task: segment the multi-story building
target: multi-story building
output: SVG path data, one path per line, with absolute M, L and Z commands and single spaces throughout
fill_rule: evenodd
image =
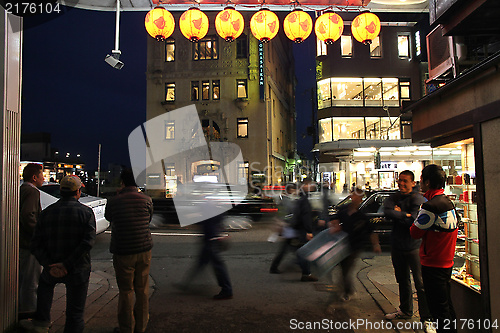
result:
M 500 26 L 497 21 L 500 16 L 500 3 L 496 0 L 461 0 L 453 1 L 429 0 L 431 32 L 427 36 L 429 65 L 428 94 L 405 109 L 413 114 L 413 141 L 421 143 L 429 143 L 434 147 L 456 147 L 461 150 L 460 169 L 455 177 L 451 177 L 450 169 L 443 165 L 449 176 L 445 192 L 452 197 L 458 210 L 463 212 L 462 239 L 457 242 L 455 265 L 451 283 L 451 294 L 458 319 L 457 323 L 466 321 L 472 324 L 459 326 L 460 331 L 479 332 L 496 330 L 500 313 L 500 299 L 496 282 L 500 273 L 500 244 L 498 240 L 500 208 L 498 201 L 498 186 L 500 179 L 498 169 L 500 125 Z
M 360 43 L 351 36 L 351 22 L 357 14 L 351 13 L 340 13 L 344 20 L 344 28 L 342 36 L 330 46 L 318 40 L 317 47 L 317 97 L 318 143 L 314 149 L 320 153 L 320 171 L 324 180 L 334 182 L 336 190 L 342 190 L 354 183 L 361 185 L 369 184 L 371 188 L 394 188 L 398 172 L 409 168 L 418 174 L 422 168 L 422 160 L 429 159 L 432 153 L 428 145 L 419 147 L 411 142 L 411 115 L 402 115 L 400 111 L 404 102 L 419 99 L 423 92 L 422 60 L 425 59 L 425 46 L 420 42 L 428 28 L 428 13 L 377 13 L 381 22 L 381 33 L 368 45 Z
M 191 104 L 195 104 L 207 142 L 226 142 L 233 143 L 240 147 L 244 161 L 238 168 L 237 178 L 228 180 L 232 182 L 272 184 L 281 183 L 294 178 L 293 161 L 295 154 L 294 63 L 291 41 L 281 32 L 268 43 L 261 43 L 252 35 L 248 23 L 254 12 L 242 12 L 246 23 L 243 34 L 233 42 L 227 42 L 217 35 L 213 22 L 217 12 L 205 12 L 210 19 L 210 27 L 207 35 L 200 41 L 192 43 L 176 29 L 171 37 L 162 43 L 150 38 L 148 42 L 147 71 L 147 120 Z M 188 153 L 182 162 L 171 163 L 167 160 L 162 164 L 166 178 L 164 183 L 167 192 L 173 193 L 177 182 L 191 182 L 196 177 L 206 175 L 216 176 L 220 182 L 219 161 L 203 159 Z M 179 20 L 181 12 L 174 12 L 175 21 Z

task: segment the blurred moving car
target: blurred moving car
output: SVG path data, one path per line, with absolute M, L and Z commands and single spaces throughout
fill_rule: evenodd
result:
M 88 195 L 82 192 L 81 196 L 79 200 L 81 203 L 89 207 L 93 210 L 95 216 L 96 222 L 96 233 L 98 234 L 104 232 L 108 228 L 110 224 L 104 217 L 105 210 L 107 202 L 107 199 L 102 198 Z M 43 185 L 40 189 L 40 198 L 41 202 L 42 210 L 53 203 L 55 203 L 60 197 L 60 187 L 58 183 L 49 183 Z
M 373 224 L 374 232 L 379 234 L 380 241 L 386 244 L 390 242 L 390 237 L 392 230 L 392 222 L 385 217 L 383 206 L 385 199 L 398 190 L 381 190 L 370 192 L 368 196 L 365 196 L 363 201 L 359 209 L 369 218 L 371 223 Z M 335 205 L 329 208 L 329 214 L 330 216 L 334 215 L 341 207 L 348 205 L 351 201 L 350 197 L 347 197 Z

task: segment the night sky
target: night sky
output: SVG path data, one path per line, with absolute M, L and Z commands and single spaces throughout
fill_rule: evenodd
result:
M 80 153 L 88 170 L 97 170 L 98 145 L 102 144 L 101 167 L 106 170 L 109 163 L 129 165 L 128 146 L 128 134 L 146 120 L 146 42 L 149 37 L 144 27 L 145 12 L 122 12 L 120 26 L 120 49 L 122 53 L 120 59 L 126 65 L 119 71 L 104 63 L 104 57 L 114 49 L 115 12 L 108 12 L 71 9 L 61 15 L 24 18 L 24 27 L 22 117 L 22 133 L 47 132 L 52 135 L 52 146 L 62 154 L 70 152 L 72 157 Z M 297 85 L 297 131 L 299 151 L 306 152 L 312 149 L 312 137 L 302 138 L 311 119 L 311 96 L 310 89 L 314 84 L 314 39 L 312 35 L 303 44 L 295 45 Z

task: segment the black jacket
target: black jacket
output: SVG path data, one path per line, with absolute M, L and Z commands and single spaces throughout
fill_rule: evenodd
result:
M 306 233 L 313 233 L 313 214 L 312 207 L 309 201 L 307 194 L 301 192 L 296 204 L 294 208 L 294 214 L 293 212 L 294 220 L 294 227 L 297 231 L 299 239 L 306 242 Z
M 404 195 L 398 191 L 387 198 L 384 203 L 384 211 L 386 218 L 390 219 L 393 223 L 392 234 L 392 249 L 402 251 L 411 251 L 419 248 L 421 243 L 421 239 L 413 239 L 410 235 L 410 226 L 412 225 L 418 214 L 420 207 L 426 200 L 419 192 L 411 192 L 410 194 Z M 401 208 L 401 212 L 393 210 L 396 205 Z M 407 213 L 411 214 L 411 218 L 406 216 Z
M 153 208 L 152 199 L 148 196 L 140 192 L 137 187 L 130 187 L 126 187 L 120 191 L 118 195 L 110 199 L 106 206 L 105 217 L 111 224 L 112 230 L 110 246 L 110 252 L 119 255 L 127 255 L 150 251 L 153 245 L 149 224 L 152 218 Z

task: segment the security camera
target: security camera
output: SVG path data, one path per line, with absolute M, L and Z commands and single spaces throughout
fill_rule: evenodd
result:
M 114 68 L 120 70 L 124 65 L 124 63 L 123 62 L 119 60 L 121 53 L 120 51 L 113 50 L 111 55 L 108 54 L 105 58 L 105 61 Z

